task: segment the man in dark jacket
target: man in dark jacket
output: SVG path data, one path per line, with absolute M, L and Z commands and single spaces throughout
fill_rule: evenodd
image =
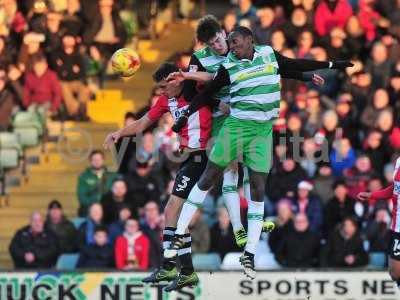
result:
M 48 231 L 52 232 L 58 241 L 59 251 L 60 254 L 67 253 L 74 253 L 77 249 L 77 231 L 74 225 L 64 216 L 61 203 L 56 200 L 54 200 L 49 203 L 48 210 L 47 218 L 45 223 L 45 227 Z
M 127 191 L 128 191 L 126 183 L 123 179 L 117 178 L 113 183 L 111 191 L 104 195 L 101 200 L 101 204 L 103 208 L 104 215 L 103 220 L 104 224 L 108 225 L 118 220 L 119 214 L 120 209 L 126 206 L 130 206 L 131 203 L 128 199 L 128 195 Z
M 51 54 L 51 63 L 53 70 L 55 70 L 61 83 L 63 99 L 70 117 L 74 117 L 78 120 L 87 120 L 86 109 L 86 105 L 90 98 L 90 91 L 85 82 L 86 75 L 84 58 L 83 57 L 79 50 L 76 36 L 72 33 L 66 32 L 62 38 L 62 43 L 61 47 Z
M 104 154 L 98 150 L 94 150 L 89 157 L 90 163 L 90 167 L 88 168 L 79 176 L 77 188 L 78 197 L 80 205 L 78 213 L 80 217 L 86 217 L 88 209 L 91 204 L 100 202 L 102 196 L 109 191 L 110 191 L 112 184 L 116 177 L 116 174 L 108 171 L 104 164 Z
M 94 241 L 95 239 L 95 244 L 89 245 L 84 246 L 81 250 L 80 255 L 77 266 L 79 268 L 110 268 L 114 266 L 114 258 L 113 247 L 108 244 L 108 238 L 107 229 L 103 226 L 98 226 L 95 230 Z
M 297 196 L 293 202 L 294 206 L 294 213 L 303 213 L 307 215 L 309 222 L 310 230 L 319 235 L 322 228 L 323 222 L 323 213 L 321 200 L 317 197 L 309 195 L 312 190 L 314 186 L 310 182 L 306 181 L 302 181 L 298 184 L 297 191 Z
M 281 265 L 286 267 L 305 268 L 316 266 L 318 262 L 319 242 L 318 236 L 310 230 L 307 215 L 303 213 L 300 213 L 296 215 L 294 222 L 294 228 L 287 233 L 283 238 L 283 240 L 280 248 L 276 255 L 277 260 Z
M 53 235 L 52 233 L 44 229 L 44 224 L 42 216 L 39 212 L 34 212 L 31 217 L 30 221 L 30 225 L 26 226 L 19 230 L 13 238 L 10 245 L 9 250 L 15 266 L 15 268 L 28 268 L 32 269 L 37 268 L 51 268 L 55 265 L 58 255 L 57 239 Z
M 344 181 L 336 181 L 333 186 L 335 196 L 329 200 L 325 209 L 325 229 L 324 231 L 327 237 L 333 232 L 338 224 L 343 221 L 345 217 L 350 217 L 348 216 L 356 217 L 355 208 L 356 202 L 348 196 L 347 188 Z
M 363 240 L 358 231 L 357 221 L 349 216 L 341 223 L 341 227 L 333 234 L 328 241 L 326 255 L 326 260 L 329 266 L 334 267 L 356 267 L 365 266 L 368 262 L 368 255 L 363 246 Z

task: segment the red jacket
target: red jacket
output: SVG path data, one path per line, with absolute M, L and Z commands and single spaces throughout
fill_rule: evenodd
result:
M 349 4 L 347 0 L 338 0 L 337 4 L 334 11 L 332 12 L 325 1 L 323 1 L 317 6 L 314 19 L 315 27 L 316 32 L 321 36 L 327 35 L 334 27 L 338 27 L 343 29 L 346 25 L 348 20 L 352 15 L 353 13 L 351 5 Z
M 391 133 L 390 138 L 390 142 L 392 147 L 396 149 L 400 149 L 400 127 L 394 127 Z
M 364 30 L 365 32 L 366 38 L 368 41 L 372 41 L 375 39 L 376 35 L 376 22 L 381 18 L 380 14 L 376 11 L 369 5 L 363 0 L 361 0 L 359 5 L 359 9 L 358 18 L 361 26 Z
M 134 254 L 138 262 L 139 269 L 143 270 L 147 270 L 149 265 L 149 257 L 150 243 L 148 238 L 142 233 L 135 241 L 134 246 Z M 123 269 L 127 265 L 128 255 L 128 240 L 122 235 L 116 239 L 115 248 L 115 264 L 117 269 Z
M 61 103 L 62 95 L 61 90 L 61 86 L 57 77 L 56 73 L 48 69 L 41 77 L 37 77 L 37 76 L 33 71 L 27 73 L 25 77 L 24 94 L 23 103 L 24 107 L 28 107 L 32 104 L 43 104 L 47 102 L 51 103 L 51 107 L 52 111 L 57 111 Z

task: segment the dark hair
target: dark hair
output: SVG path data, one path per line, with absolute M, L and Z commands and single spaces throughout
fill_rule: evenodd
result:
M 338 186 L 342 186 L 341 185 L 346 187 L 347 189 L 347 186 L 344 180 L 342 179 L 338 179 L 340 180 L 336 180 L 333 184 L 332 187 L 334 191 Z
M 129 118 L 132 118 L 136 120 L 136 115 L 132 112 L 127 112 L 124 117 L 125 120 Z
M 253 39 L 253 34 L 251 30 L 249 28 L 242 26 L 238 26 L 231 32 L 229 36 L 240 35 L 243 37 L 252 37 Z
M 215 37 L 217 33 L 222 31 L 222 28 L 220 24 L 216 18 L 212 15 L 207 15 L 202 18 L 199 21 L 196 32 L 197 38 L 200 42 L 205 43 L 207 43 L 211 38 Z
M 99 154 L 104 158 L 104 153 L 100 150 L 96 150 L 98 149 L 94 150 L 90 153 L 89 158 L 90 160 L 94 155 Z
M 107 227 L 103 225 L 99 225 L 95 227 L 94 233 L 96 233 L 100 231 L 107 233 L 108 233 Z
M 35 64 L 39 62 L 41 62 L 45 61 L 47 64 L 47 59 L 43 54 L 39 52 L 39 53 L 34 54 L 32 57 L 32 63 Z
M 154 81 L 158 83 L 159 82 L 166 78 L 171 73 L 179 71 L 179 70 L 173 63 L 169 62 L 163 62 L 165 63 L 161 64 L 152 76 Z

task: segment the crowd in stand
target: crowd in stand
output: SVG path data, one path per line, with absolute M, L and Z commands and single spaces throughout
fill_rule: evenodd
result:
M 356 64 L 345 73 L 330 69 L 317 72 L 327 81 L 322 87 L 289 80 L 282 80 L 281 114 L 274 127 L 274 164 L 266 183 L 265 214 L 276 220 L 277 227 L 265 241 L 282 267 L 355 267 L 368 265 L 368 253 L 385 253 L 388 245 L 391 203 L 379 200 L 374 206 L 356 200 L 358 192 L 379 190 L 393 180 L 394 160 L 400 152 L 400 0 L 261 0 L 257 1 L 239 0 L 221 21 L 228 34 L 237 24 L 252 28 L 256 43 L 270 45 L 284 56 L 319 60 L 350 59 Z M 9 249 L 17 267 L 52 267 L 60 253 L 80 252 L 79 267 L 116 267 L 120 269 L 145 269 L 159 266 L 161 254 L 161 240 L 164 220 L 162 212 L 178 166 L 168 155 L 178 150 L 176 136 L 170 129 L 173 123 L 171 116 L 165 115 L 158 125 L 147 131 L 137 143 L 129 143 L 118 174 L 110 172 L 105 168 L 103 153 L 95 150 L 90 157 L 90 165 L 80 176 L 78 182 L 79 216 L 87 219 L 77 230 L 62 215 L 61 205 L 55 201 L 50 204 L 46 223 L 38 212 L 32 215 L 30 225 L 17 233 Z M 37 88 L 41 72 L 54 77 L 56 72 L 61 83 L 53 82 L 52 107 L 56 108 L 62 97 L 68 109 L 64 86 L 72 87 L 81 74 L 82 67 L 75 65 L 79 59 L 64 64 L 70 52 L 80 57 L 73 49 L 77 45 L 87 45 L 91 56 L 103 41 L 96 40 L 97 33 L 105 28 L 97 26 L 85 33 L 66 31 L 59 44 L 64 49 L 56 55 L 54 71 L 42 71 L 48 68 L 42 56 L 34 55 L 27 50 L 24 67 L 34 66 L 32 73 L 26 76 L 26 84 Z M 235 245 L 228 214 L 224 207 L 220 189 L 213 189 L 191 224 L 193 253 L 217 252 L 223 259 L 226 253 L 240 250 Z M 28 39 L 19 29 L 17 20 L 11 33 L 21 36 L 20 41 L 28 49 L 33 40 L 41 44 L 38 34 L 52 36 L 49 28 L 51 14 L 46 14 L 45 30 Z M 128 113 L 125 120 L 126 125 L 140 117 L 157 99 L 159 92 L 155 87 L 151 94 L 148 107 L 134 114 Z M 0 84 L 3 76 L 13 77 L 14 73 L 21 74 L 20 65 L 13 63 L 0 72 Z M 101 53 L 108 53 L 124 39 L 115 26 L 114 39 Z M 240 187 L 242 222 L 246 222 L 246 200 Z M 79 112 L 79 103 L 85 102 L 83 95 L 67 110 L 72 114 Z M 176 60 L 180 67 L 187 67 L 189 54 L 184 53 Z M 23 102 L 51 100 L 32 91 L 32 96 Z M 53 13 L 63 20 L 75 16 L 73 8 L 63 14 Z M 17 13 L 16 19 L 30 24 L 29 14 Z M 50 43 L 49 47 L 55 47 L 56 43 Z M 202 47 L 196 43 L 194 49 Z

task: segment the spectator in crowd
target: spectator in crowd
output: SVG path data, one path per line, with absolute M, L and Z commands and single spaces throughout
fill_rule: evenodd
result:
M 58 251 L 57 240 L 55 236 L 44 228 L 44 222 L 42 216 L 38 211 L 31 214 L 30 225 L 24 227 L 18 231 L 12 239 L 9 249 L 15 268 L 20 269 L 50 268 L 54 267 L 58 256 Z
M 352 58 L 353 57 L 357 57 L 358 55 L 365 60 L 366 56 L 364 53 L 367 53 L 367 44 L 363 29 L 357 17 L 353 15 L 349 19 L 346 26 L 347 37 L 346 42 L 349 48 L 350 53 Z
M 48 208 L 47 216 L 45 224 L 45 229 L 52 233 L 57 238 L 59 249 L 59 254 L 68 253 L 74 253 L 77 249 L 77 242 L 76 238 L 77 234 L 77 231 L 73 223 L 67 219 L 63 212 L 63 209 L 61 204 L 58 200 L 54 200 L 49 203 Z
M 82 217 L 86 216 L 88 208 L 91 204 L 100 202 L 103 195 L 109 191 L 110 191 L 112 184 L 116 177 L 116 174 L 108 171 L 104 163 L 104 154 L 99 150 L 95 150 L 91 152 L 89 157 L 90 165 L 83 173 L 81 173 L 78 179 L 77 192 L 80 206 L 79 208 L 78 215 Z
M 388 248 L 390 244 L 390 216 L 387 209 L 382 208 L 377 210 L 376 210 L 374 219 L 369 222 L 366 229 L 366 236 L 369 242 L 369 252 L 381 252 L 386 253 Z
M 316 8 L 315 15 L 315 24 L 314 28 L 317 34 L 321 37 L 327 35 L 334 27 L 345 28 L 346 24 L 353 13 L 352 8 L 347 0 L 322 0 Z
M 237 21 L 236 15 L 234 11 L 229 11 L 224 17 L 222 24 L 224 30 L 228 35 L 231 31 L 232 32 L 236 25 Z
M 152 200 L 158 201 L 161 195 L 162 187 L 157 177 L 156 178 L 157 174 L 154 169 L 152 160 L 149 157 L 143 161 L 136 161 L 136 169 L 134 172 L 127 175 L 126 178 L 128 185 L 129 194 L 132 195 L 134 205 L 131 209 L 138 211 L 144 207 L 146 203 Z
M 353 96 L 347 93 L 343 93 L 339 95 L 336 106 L 336 112 L 338 116 L 338 127 L 342 129 L 346 134 L 346 135 L 350 140 L 355 141 L 355 146 L 360 146 L 357 142 L 357 128 L 358 126 L 355 121 L 355 112 L 352 106 Z
M 12 112 L 14 107 L 16 103 L 14 95 L 7 86 L 7 76 L 6 72 L 4 69 L 0 69 L 0 130 L 4 130 L 8 129 L 9 125 L 10 125 Z
M 90 92 L 85 83 L 86 76 L 85 71 L 84 59 L 79 51 L 77 43 L 77 37 L 72 33 L 66 32 L 61 39 L 62 43 L 61 47 L 51 54 L 52 68 L 56 71 L 61 82 L 62 94 L 67 111 L 69 116 L 77 120 L 86 121 L 88 120 L 86 113 L 86 106 L 90 96 Z
M 343 180 L 339 180 L 334 183 L 333 187 L 334 191 L 334 197 L 330 199 L 325 208 L 325 233 L 327 237 L 336 230 L 337 225 L 341 223 L 346 217 L 356 217 L 355 208 L 355 200 L 349 197 L 348 192 L 348 188 Z
M 114 52 L 125 45 L 127 37 L 126 31 L 122 21 L 114 4 L 114 0 L 98 0 L 98 12 L 91 21 L 91 26 L 88 26 L 83 35 L 83 40 L 86 45 L 90 45 L 98 49 L 98 51 L 101 55 L 105 65 Z
M 290 21 L 289 23 L 285 25 L 283 30 L 286 38 L 287 40 L 287 45 L 292 48 L 296 45 L 298 38 L 302 32 L 310 29 L 310 27 L 307 23 L 307 17 L 306 13 L 303 8 L 299 7 L 297 7 L 292 12 Z
M 363 241 L 358 230 L 357 220 L 347 216 L 342 222 L 339 228 L 333 233 L 328 241 L 327 248 L 327 261 L 330 267 L 358 267 L 365 266 L 368 262 L 368 255 L 364 249 L 363 245 Z
M 347 46 L 346 42 L 346 38 L 347 36 L 344 30 L 340 28 L 335 28 L 330 31 L 329 36 L 329 43 L 327 46 L 327 53 L 329 58 L 332 59 L 338 59 L 349 58 L 351 57 L 351 53 Z
M 61 104 L 61 99 L 62 99 L 60 83 L 55 72 L 51 71 L 48 67 L 47 61 L 45 57 L 39 54 L 33 57 L 33 71 L 27 73 L 25 77 L 24 92 L 24 96 L 23 103 L 25 108 L 27 108 L 31 105 L 43 105 L 50 110 L 53 114 L 57 112 Z
M 127 189 L 127 185 L 125 181 L 121 178 L 116 178 L 112 185 L 111 191 L 107 193 L 103 196 L 101 200 L 101 204 L 103 208 L 104 213 L 103 222 L 107 225 L 118 220 L 119 216 L 119 212 L 122 207 L 126 206 L 130 206 L 131 204 L 128 198 Z
M 277 261 L 283 266 L 287 267 L 304 268 L 308 268 L 318 265 L 319 242 L 319 238 L 314 232 L 310 230 L 307 215 L 303 213 L 298 213 L 294 219 L 294 227 L 283 236 L 280 248 L 277 252 L 276 257 Z
M 308 177 L 310 178 L 314 177 L 315 174 L 317 170 L 317 163 L 320 155 L 320 151 L 318 151 L 318 147 L 313 138 L 308 138 L 303 141 L 302 146 L 302 156 L 300 162 L 301 167 L 306 171 Z
M 140 226 L 144 234 L 149 238 L 150 242 L 150 267 L 156 267 L 160 266 L 162 254 L 162 249 L 161 240 L 162 234 L 164 227 L 163 221 L 163 217 L 160 213 L 159 207 L 157 203 L 152 200 L 145 205 L 144 210 L 144 217 L 140 221 Z
M 292 202 L 288 199 L 283 199 L 279 200 L 277 204 L 277 209 L 276 228 L 269 234 L 268 243 L 271 250 L 276 256 L 282 245 L 283 240 L 282 237 L 287 235 L 292 229 L 293 225 L 293 211 Z
M 340 177 L 343 176 L 343 172 L 347 169 L 353 167 L 356 161 L 356 154 L 353 148 L 349 139 L 347 138 L 343 138 L 336 140 L 333 146 L 333 149 L 330 154 L 330 158 L 331 166 L 336 177 Z
M 333 110 L 328 110 L 323 113 L 322 118 L 322 126 L 317 132 L 314 137 L 317 144 L 318 145 L 322 147 L 326 147 L 326 145 L 330 151 L 333 147 L 333 143 L 336 137 L 337 133 L 337 129 L 339 120 L 337 115 L 335 111 Z
M 63 16 L 61 25 L 62 27 L 78 36 L 81 36 L 83 32 L 84 26 L 84 17 L 81 2 L 80 0 L 68 0 L 66 10 L 63 12 Z
M 332 173 L 332 169 L 329 163 L 324 161 L 319 164 L 318 168 L 317 173 L 314 179 L 314 192 L 321 200 L 323 205 L 326 205 L 329 200 L 334 196 L 334 192 L 332 187 L 334 182 L 335 182 L 335 179 Z
M 86 245 L 80 250 L 80 254 L 79 259 L 77 265 L 78 268 L 110 268 L 114 267 L 114 256 L 113 247 L 108 244 L 108 238 L 107 231 L 106 227 L 102 226 L 97 226 L 94 230 L 94 241 L 92 244 Z
M 264 8 L 259 8 L 257 11 L 257 19 L 253 25 L 253 27 L 252 25 L 255 42 L 258 44 L 262 44 L 262 45 L 271 43 L 271 35 L 275 28 L 274 23 L 273 25 L 274 21 L 275 14 L 273 9 L 269 7 L 262 7 Z
M 250 22 L 256 19 L 257 17 L 257 12 L 256 8 L 252 5 L 252 1 L 250 0 L 238 0 L 238 7 L 236 11 L 237 24 L 241 24 L 241 21 L 246 20 Z
M 375 1 L 371 0 L 360 0 L 359 7 L 358 16 L 361 25 L 365 33 L 367 41 L 370 42 L 376 38 L 377 32 L 378 27 L 386 28 L 390 25 L 389 21 L 381 16 L 374 8 Z
M 88 215 L 86 219 L 79 228 L 78 232 L 79 244 L 79 249 L 86 245 L 90 245 L 95 243 L 94 235 L 95 227 L 103 225 L 103 210 L 101 205 L 97 203 L 93 203 L 89 208 Z
M 364 148 L 365 153 L 368 157 L 372 165 L 372 168 L 382 175 L 383 172 L 383 168 L 385 164 L 389 161 L 389 152 L 387 148 L 382 143 L 382 135 L 378 130 L 373 130 L 368 133 L 365 141 Z
M 60 47 L 61 47 L 61 35 L 63 30 L 61 27 L 62 16 L 60 13 L 56 12 L 49 12 L 46 16 L 46 29 L 44 33 L 45 34 L 44 49 L 46 53 L 46 54 L 50 54 L 50 55 Z
M 286 37 L 283 31 L 279 29 L 276 29 L 272 32 L 271 37 L 271 44 L 274 50 L 280 53 L 281 52 L 286 49 Z
M 132 213 L 129 206 L 125 204 L 120 207 L 118 215 L 118 220 L 117 220 L 110 224 L 108 228 L 109 238 L 109 243 L 113 245 L 117 237 L 123 234 L 125 228 L 125 224 L 128 219 L 132 217 Z
M 298 183 L 303 180 L 307 179 L 306 173 L 297 162 L 296 163 L 292 157 L 287 157 L 278 165 L 278 169 L 272 175 L 268 177 L 267 186 L 267 194 L 271 199 L 275 201 L 284 197 L 293 197 L 297 188 Z
M 320 233 L 323 223 L 323 213 L 321 201 L 319 198 L 310 195 L 311 191 L 313 190 L 313 186 L 310 182 L 306 181 L 300 181 L 297 187 L 297 196 L 293 202 L 294 208 L 294 213 L 302 213 L 307 215 L 309 222 L 309 227 L 311 231 L 317 234 Z
M 368 182 L 372 177 L 376 176 L 375 172 L 372 168 L 371 162 L 368 156 L 364 154 L 358 156 L 356 160 L 355 166 L 351 168 L 344 171 L 344 173 L 346 180 L 346 184 L 348 188 L 348 193 L 351 198 L 355 199 L 359 192 L 363 192 L 367 190 Z
M 46 40 L 44 34 L 35 32 L 29 32 L 24 35 L 23 39 L 23 43 L 18 55 L 17 65 L 22 72 L 28 72 L 32 71 L 32 67 L 36 56 L 40 55 L 44 55 L 40 45 Z
M 210 252 L 217 253 L 219 254 L 222 260 L 228 252 L 235 252 L 240 251 L 234 240 L 232 227 L 230 223 L 229 215 L 227 209 L 224 207 L 219 207 L 217 214 L 217 222 L 211 227 L 210 232 Z
M 391 72 L 392 68 L 392 63 L 388 56 L 388 50 L 386 46 L 382 43 L 376 42 L 372 48 L 371 53 L 371 59 L 367 61 L 366 66 L 366 71 L 370 73 L 372 77 L 372 86 L 377 89 L 382 88 L 386 88 L 388 85 Z
M 191 248 L 193 253 L 208 253 L 210 246 L 210 231 L 208 226 L 203 219 L 202 209 L 198 209 L 190 222 L 189 227 L 191 238 Z
M 128 219 L 125 224 L 125 230 L 123 234 L 117 238 L 115 245 L 115 264 L 117 269 L 128 270 L 147 270 L 149 266 L 150 241 L 139 229 L 139 224 L 137 220 L 133 219 Z
M 366 128 L 371 129 L 375 127 L 378 118 L 380 113 L 381 112 L 389 107 L 389 96 L 386 90 L 382 89 L 376 89 L 373 96 L 372 102 L 370 105 L 366 106 L 361 116 L 361 122 Z

